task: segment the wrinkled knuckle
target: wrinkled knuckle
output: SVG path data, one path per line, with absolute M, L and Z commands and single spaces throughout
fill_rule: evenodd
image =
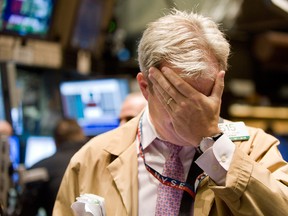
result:
M 180 89 L 184 87 L 185 83 L 181 82 L 176 82 L 175 85 L 177 89 Z
M 183 102 L 180 102 L 179 106 L 183 109 L 187 108 L 188 107 L 188 103 L 185 101 L 181 101 Z
M 183 115 L 183 110 L 179 109 L 175 109 L 174 114 L 175 116 L 179 116 Z
M 172 86 L 170 85 L 168 85 L 166 89 L 167 92 L 170 93 L 172 92 Z

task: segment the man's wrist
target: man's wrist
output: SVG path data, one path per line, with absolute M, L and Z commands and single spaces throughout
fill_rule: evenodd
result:
M 217 134 L 210 137 L 203 137 L 198 147 L 197 146 L 197 151 L 202 154 L 203 153 L 212 146 L 215 142 L 216 141 L 223 135 L 223 132 L 221 132 Z
M 222 130 L 221 132 L 220 132 L 217 134 L 211 137 L 214 141 L 214 142 L 218 140 L 223 134 Z

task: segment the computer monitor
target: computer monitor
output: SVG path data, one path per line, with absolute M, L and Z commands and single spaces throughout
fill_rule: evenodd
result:
M 49 136 L 29 136 L 27 139 L 26 143 L 25 160 L 24 164 L 27 169 L 31 167 L 33 165 L 41 160 L 53 155 L 56 151 L 56 145 L 54 140 L 53 137 Z
M 95 136 L 115 128 L 119 126 L 119 115 L 122 103 L 130 91 L 129 80 L 124 78 L 105 78 L 101 79 L 76 81 L 68 81 L 60 83 L 60 92 L 64 116 L 76 119 L 86 135 L 89 136 Z
M 16 170 L 18 167 L 20 163 L 20 142 L 18 137 L 14 135 L 9 137 L 9 142 L 10 156 L 10 160 L 14 169 Z
M 32 36 L 43 37 L 47 36 L 48 31 L 49 31 L 53 13 L 55 5 L 55 0 L 20 0 L 22 1 L 16 0 L 4 0 L 0 6 L 0 31 L 5 33 L 9 33 L 22 36 L 28 36 L 26 35 Z
M 2 78 L 0 74 L 0 120 L 6 119 L 5 113 L 5 109 L 4 104 L 5 103 L 3 91 L 2 86 Z

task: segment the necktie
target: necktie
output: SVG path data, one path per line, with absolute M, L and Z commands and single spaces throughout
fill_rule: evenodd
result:
M 167 215 L 175 216 L 179 214 L 179 212 L 183 191 L 160 183 L 158 187 L 157 196 L 157 200 L 156 207 L 155 216 L 169 216 Z M 180 146 L 174 145 L 170 143 L 166 142 L 164 142 L 167 145 L 170 150 L 170 152 L 169 156 L 166 160 L 164 166 L 162 175 L 165 176 L 182 181 L 184 181 L 184 171 L 183 166 L 179 157 L 179 151 L 183 148 Z M 155 141 L 158 142 L 158 141 L 163 142 L 159 140 Z
M 190 194 L 185 191 L 184 190 L 181 202 L 180 212 L 181 216 L 189 216 L 193 215 L 193 211 L 194 201 Z M 195 187 L 195 182 L 197 178 L 203 171 L 195 162 L 196 160 L 200 155 L 201 154 L 197 151 L 195 151 L 195 153 L 189 172 L 186 181 L 191 184 L 195 192 L 195 190 L 194 185 Z

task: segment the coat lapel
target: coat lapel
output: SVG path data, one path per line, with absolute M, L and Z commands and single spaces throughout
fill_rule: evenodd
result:
M 127 215 L 138 215 L 138 167 L 136 145 L 136 136 L 140 115 L 138 116 L 126 124 L 122 128 L 121 133 L 116 134 L 114 142 L 104 149 L 116 158 L 107 166 L 107 168 L 115 182 L 116 190 L 118 190 L 124 205 L 126 209 Z M 117 145 L 114 144 L 117 143 Z
M 127 211 L 127 215 L 137 215 L 137 210 L 136 206 L 138 206 L 138 179 L 137 156 L 135 143 L 134 143 L 107 167 L 111 174 L 118 190 L 121 195 L 124 204 Z

